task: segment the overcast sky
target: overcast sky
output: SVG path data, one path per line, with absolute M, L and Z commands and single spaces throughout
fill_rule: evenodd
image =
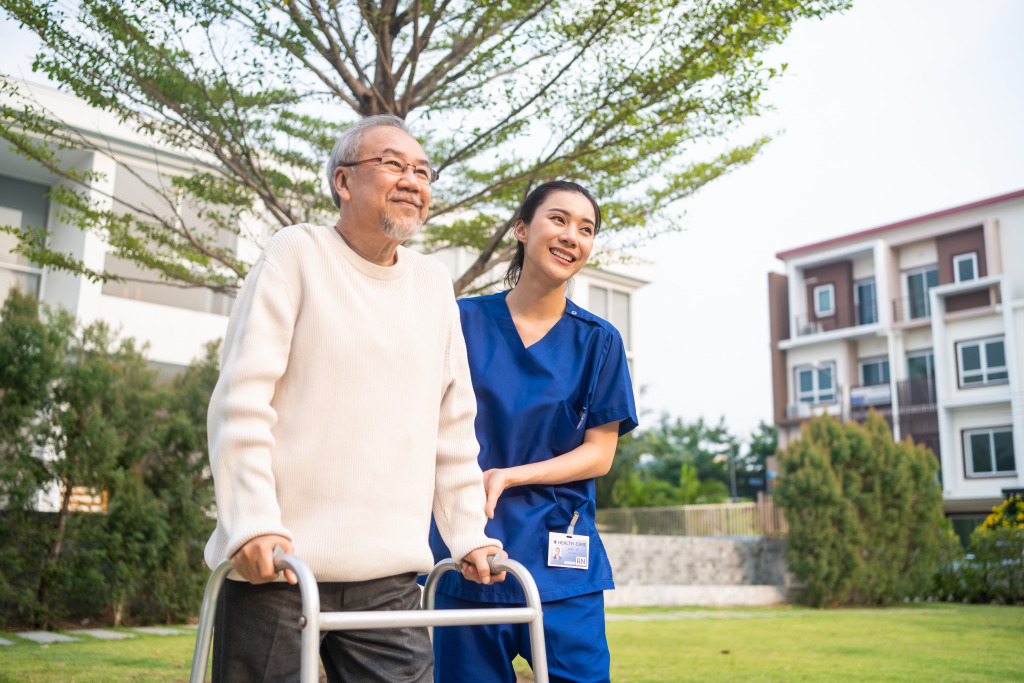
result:
M 644 387 L 640 406 L 648 410 L 647 425 L 661 412 L 690 421 L 700 417 L 716 423 L 720 417 L 734 433 L 744 435 L 772 417 L 766 273 L 782 269 L 775 252 L 1024 188 L 1024 0 L 858 0 L 848 13 L 798 25 L 784 45 L 768 55 L 766 64 L 789 63 L 784 76 L 774 83 L 766 98 L 776 109 L 731 137 L 739 145 L 767 131 L 778 135 L 752 164 L 716 182 L 680 207 L 682 232 L 660 237 L 636 253 L 657 265 L 657 281 L 641 290 L 637 303 L 637 379 Z M 7 56 L 33 53 L 35 43 L 10 21 L 0 21 L 0 36 Z M 38 82 L 23 61 L 17 66 L 5 59 L 4 70 Z
M 753 163 L 712 184 L 683 206 L 682 232 L 663 236 L 637 253 L 657 264 L 657 281 L 641 290 L 638 301 L 637 378 L 645 387 L 640 404 L 652 412 L 646 424 L 661 411 L 688 421 L 701 416 L 715 423 L 722 415 L 733 432 L 744 435 L 772 417 L 766 273 L 783 269 L 776 252 L 1024 188 L 1024 0 L 856 0 L 851 12 L 797 25 L 787 42 L 765 60 L 788 62 L 786 74 L 772 86 L 767 98 L 776 109 L 733 137 L 738 144 L 761 132 L 781 131 Z

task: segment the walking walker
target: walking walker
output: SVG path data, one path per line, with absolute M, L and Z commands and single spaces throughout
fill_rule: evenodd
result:
M 352 612 L 320 612 L 320 598 L 316 580 L 308 566 L 294 555 L 285 554 L 278 548 L 274 554 L 275 570 L 291 569 L 297 577 L 302 601 L 302 615 L 297 626 L 301 629 L 301 652 L 300 683 L 318 683 L 320 635 L 322 631 L 404 627 L 485 625 L 509 623 L 528 623 L 533 660 L 532 667 L 536 683 L 548 683 L 541 603 L 536 584 L 527 569 L 516 560 L 489 557 L 492 573 L 509 572 L 520 582 L 526 597 L 526 607 L 502 608 L 434 610 L 437 581 L 446 571 L 460 571 L 460 564 L 449 558 L 438 563 L 428 575 L 424 588 L 421 610 L 407 610 Z M 226 559 L 215 568 L 208 582 L 202 605 L 189 683 L 204 683 L 211 645 L 215 611 L 220 590 L 233 565 Z

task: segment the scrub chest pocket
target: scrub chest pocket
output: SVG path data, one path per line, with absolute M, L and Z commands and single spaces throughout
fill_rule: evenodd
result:
M 568 401 L 562 401 L 557 409 L 553 425 L 550 445 L 554 455 L 561 455 L 574 449 L 583 443 L 588 407 L 584 406 L 578 410 L 574 409 Z

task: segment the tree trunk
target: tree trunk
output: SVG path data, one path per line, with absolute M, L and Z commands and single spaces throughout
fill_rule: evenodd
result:
M 48 602 L 50 591 L 50 570 L 57 564 L 66 535 L 66 524 L 69 511 L 70 499 L 73 487 L 72 482 L 65 480 L 60 509 L 57 522 L 57 533 L 40 573 L 40 582 L 37 594 L 38 605 L 45 609 L 45 613 L 49 615 Z M 42 628 L 49 627 L 49 616 L 43 619 Z

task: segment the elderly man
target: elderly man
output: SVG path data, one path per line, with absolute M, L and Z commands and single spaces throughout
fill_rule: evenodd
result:
M 435 171 L 401 120 L 390 115 L 367 118 L 347 129 L 332 150 L 327 175 L 340 216 L 335 226 L 295 225 L 277 232 L 253 267 L 235 303 L 223 348 L 220 377 L 209 406 L 210 459 L 215 485 L 218 521 L 204 554 L 210 567 L 229 557 L 235 569 L 222 591 L 215 627 L 214 681 L 298 680 L 300 597 L 290 571 L 283 577 L 273 570 L 272 552 L 275 544 L 305 560 L 319 581 L 323 611 L 416 609 L 420 593 L 414 579 L 433 565 L 427 537 L 432 513 L 454 557 L 462 559 L 465 576 L 485 584 L 503 577 L 490 577 L 486 557 L 500 553 L 500 543 L 485 536 L 484 496 L 474 429 L 475 401 L 451 279 L 440 263 L 399 246 L 417 232 L 426 218 Z M 432 654 L 426 628 L 327 632 L 320 653 L 330 681 L 431 681 Z

